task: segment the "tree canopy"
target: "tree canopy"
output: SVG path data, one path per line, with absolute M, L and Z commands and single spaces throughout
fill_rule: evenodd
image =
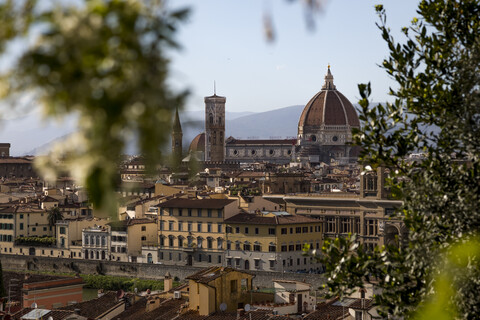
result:
M 404 246 L 379 248 L 372 252 L 359 251 L 355 236 L 348 239 L 337 239 L 325 245 L 324 256 L 330 276 L 328 284 L 333 294 L 342 294 L 366 282 L 374 282 L 383 292 L 374 299 L 384 316 L 425 316 L 423 305 L 433 300 L 446 302 L 440 304 L 441 312 L 449 318 L 475 318 L 480 312 L 480 297 L 479 257 L 475 250 L 465 250 L 469 263 L 454 263 L 456 270 L 446 282 L 439 277 L 444 269 L 445 254 L 452 261 L 461 261 L 461 243 L 475 241 L 480 225 L 480 163 L 480 2 L 475 0 L 456 1 L 440 0 L 422 0 L 417 8 L 418 17 L 412 20 L 410 27 L 403 28 L 404 40 L 398 42 L 392 37 L 384 8 L 380 5 L 375 7 L 380 19 L 378 26 L 391 54 L 380 65 L 396 82 L 397 86 L 389 90 L 395 102 L 376 105 L 369 104 L 370 84 L 359 84 L 362 128 L 354 132 L 355 143 L 363 148 L 360 160 L 373 166 L 384 166 L 391 169 L 387 181 L 395 198 L 403 200 L 404 204 L 396 218 L 402 219 L 409 231 L 408 239 Z M 420 161 L 408 157 L 413 153 L 421 153 Z

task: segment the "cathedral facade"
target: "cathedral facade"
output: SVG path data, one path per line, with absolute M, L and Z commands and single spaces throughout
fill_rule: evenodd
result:
M 356 110 L 348 99 L 335 88 L 333 76 L 328 65 L 325 81 L 320 91 L 311 98 L 304 108 L 298 122 L 298 134 L 296 139 L 284 139 L 244 140 L 231 137 L 225 139 L 225 108 L 226 98 L 215 95 L 205 98 L 205 132 L 197 135 L 190 145 L 189 151 L 190 155 L 195 154 L 198 160 L 219 162 L 226 161 L 234 161 L 242 163 L 257 162 L 265 162 L 282 164 L 296 161 L 312 163 L 329 162 L 333 159 L 344 163 L 353 162 L 358 158 L 358 148 L 351 146 L 353 128 L 359 128 L 360 124 Z

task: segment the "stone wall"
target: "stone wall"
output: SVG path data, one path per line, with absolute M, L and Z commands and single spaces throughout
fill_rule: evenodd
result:
M 33 256 L 8 255 L 0 254 L 1 263 L 5 270 L 20 271 L 45 271 L 59 273 L 100 274 L 116 276 L 134 277 L 148 279 L 162 279 L 168 270 L 173 277 L 178 277 L 181 281 L 188 276 L 201 270 L 203 268 L 188 266 L 174 266 L 155 264 L 131 263 L 127 262 L 105 261 L 84 260 L 64 258 L 39 257 Z M 281 279 L 303 281 L 312 284 L 315 289 L 321 286 L 325 283 L 323 275 L 311 274 L 286 273 L 262 271 L 254 271 L 255 277 L 253 283 L 254 286 L 262 288 L 269 288 L 273 287 L 272 280 Z

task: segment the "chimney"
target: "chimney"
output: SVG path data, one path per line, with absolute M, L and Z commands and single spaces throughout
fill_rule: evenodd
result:
M 241 319 L 239 318 L 245 314 L 243 313 L 245 313 L 243 308 L 239 308 L 241 309 L 237 309 L 237 319 Z
M 173 287 L 173 280 L 170 273 L 169 274 L 168 270 L 164 277 L 164 291 L 166 292 L 170 291 Z

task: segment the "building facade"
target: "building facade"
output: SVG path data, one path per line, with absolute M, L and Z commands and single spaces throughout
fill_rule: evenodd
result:
M 168 264 L 209 266 L 213 264 L 218 265 L 222 265 L 224 261 L 225 237 L 225 229 L 223 223 L 224 219 L 234 215 L 238 212 L 237 201 L 229 199 L 204 199 L 200 200 L 182 199 L 179 198 L 167 201 L 158 205 L 159 209 L 158 226 L 158 237 L 159 241 L 158 256 L 155 262 L 160 262 Z
M 226 234 L 226 265 L 240 269 L 249 270 L 280 271 L 320 271 L 321 264 L 311 257 L 303 256 L 305 245 L 309 245 L 311 249 L 319 249 L 322 244 L 322 221 L 299 215 L 292 215 L 285 212 L 257 212 L 256 214 L 240 213 L 230 218 L 225 220 Z

